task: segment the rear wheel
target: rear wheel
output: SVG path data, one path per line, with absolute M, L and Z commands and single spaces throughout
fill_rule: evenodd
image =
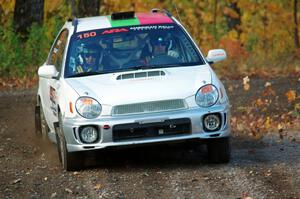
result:
M 68 171 L 72 171 L 81 169 L 83 165 L 83 158 L 79 152 L 68 152 L 67 145 L 63 131 L 63 126 L 61 118 L 61 116 L 59 113 L 59 125 L 60 126 L 56 127 L 56 132 L 57 146 L 59 158 L 60 161 L 64 170 Z
M 218 138 L 210 140 L 209 139 L 207 143 L 208 157 L 211 163 L 227 163 L 230 161 L 231 153 L 230 138 L 228 137 L 225 138 Z

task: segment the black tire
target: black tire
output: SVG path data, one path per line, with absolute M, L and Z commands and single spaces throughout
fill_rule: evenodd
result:
M 62 125 L 61 115 L 59 113 L 59 125 L 60 126 L 56 127 L 56 132 L 57 146 L 59 158 L 60 161 L 64 170 L 69 171 L 80 170 L 83 166 L 84 161 L 83 158 L 79 152 L 68 152 L 67 147 L 66 141 L 64 135 Z
M 44 114 L 42 105 L 41 104 L 38 106 L 36 106 L 35 111 L 35 129 L 36 135 L 44 140 L 46 140 L 48 137 L 49 128 L 46 121 Z
M 213 163 L 228 163 L 230 160 L 231 155 L 231 151 L 230 138 L 228 137 L 224 138 L 218 138 L 210 140 L 209 139 L 207 143 L 208 157 L 209 161 Z

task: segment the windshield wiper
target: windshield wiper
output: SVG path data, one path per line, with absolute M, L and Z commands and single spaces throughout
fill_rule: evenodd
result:
M 184 65 L 176 64 L 164 64 L 166 65 L 162 65 L 161 68 L 164 67 L 181 67 Z
M 150 65 L 146 66 L 144 65 L 140 66 L 136 66 L 128 68 L 130 70 L 149 69 L 160 68 L 175 67 L 182 67 L 182 65 L 178 64 L 165 64 L 161 65 Z
M 182 65 L 175 65 L 177 64 L 170 65 L 172 64 L 168 64 L 166 65 L 150 65 L 146 66 L 148 65 L 143 65 L 131 67 L 127 68 L 127 70 L 137 70 L 152 69 L 158 68 L 173 67 L 178 67 Z
M 140 66 L 136 66 L 127 68 L 129 70 L 140 70 L 147 69 L 158 68 L 159 66 L 152 65 L 146 66 L 148 65 L 138 65 Z
M 94 75 L 105 74 L 105 72 L 101 72 L 89 71 L 91 72 L 86 72 L 75 74 L 68 76 L 69 78 L 76 77 L 81 77 Z

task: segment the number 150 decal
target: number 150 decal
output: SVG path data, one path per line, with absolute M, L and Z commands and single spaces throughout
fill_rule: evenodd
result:
M 94 37 L 98 34 L 94 31 L 91 32 L 80 34 L 77 36 L 79 39 L 83 39 L 93 37 Z

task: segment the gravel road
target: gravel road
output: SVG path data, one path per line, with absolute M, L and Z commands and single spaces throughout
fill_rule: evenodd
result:
M 2 141 L 0 148 L 0 198 L 146 198 L 230 198 L 234 199 L 243 198 L 300 198 L 300 132 L 288 131 L 286 136 L 282 140 L 277 133 L 268 133 L 263 138 L 258 140 L 246 135 L 238 135 L 234 133 L 232 139 L 232 159 L 230 163 L 218 165 L 210 164 L 206 159 L 205 147 L 194 148 L 180 145 L 146 147 L 122 150 L 105 151 L 94 156 L 89 155 L 87 162 L 90 166 L 83 171 L 73 172 L 63 172 L 60 166 L 55 145 L 46 141 L 41 141 L 34 136 L 34 116 L 35 90 L 0 92 L 0 134 Z M 238 94 L 235 92 L 230 94 L 234 104 Z

